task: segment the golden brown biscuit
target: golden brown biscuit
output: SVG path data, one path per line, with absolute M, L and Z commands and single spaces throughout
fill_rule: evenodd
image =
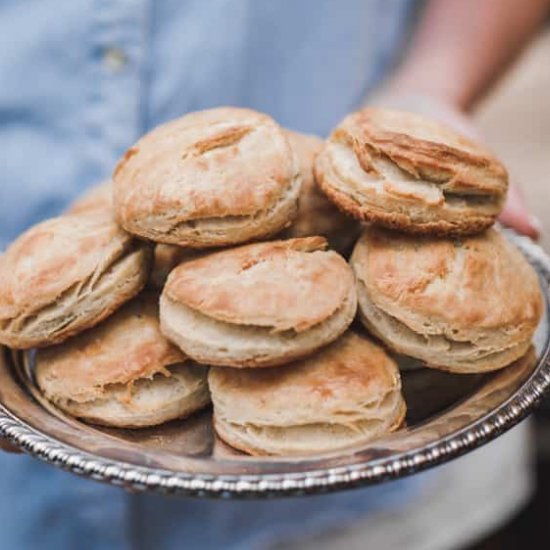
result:
M 363 234 L 353 252 L 351 262 L 356 275 L 360 315 L 365 326 L 394 350 L 425 361 L 429 366 L 459 373 L 482 372 L 501 368 L 523 355 L 528 348 L 542 313 L 542 298 L 536 273 L 520 253 L 493 228 L 478 236 L 461 239 L 415 238 L 369 227 Z
M 151 426 L 176 418 L 186 416 L 207 405 L 210 401 L 206 380 L 207 367 L 193 363 L 163 337 L 160 331 L 158 317 L 158 295 L 145 293 L 128 303 L 103 323 L 60 345 L 39 350 L 36 357 L 36 377 L 38 384 L 48 399 L 70 414 L 98 424 L 128 428 Z
M 163 287 L 169 272 L 183 260 L 193 257 L 197 253 L 191 249 L 186 249 L 173 245 L 157 244 L 154 249 L 153 263 L 149 283 L 154 288 L 160 289 Z M 113 202 L 112 197 L 113 193 L 112 182 L 109 180 L 98 185 L 92 188 L 73 203 L 66 212 L 67 215 L 88 215 L 91 213 L 103 214 L 110 211 L 114 217 Z
M 0 259 L 0 343 L 13 348 L 31 348 L 57 343 L 94 325 L 111 314 L 122 304 L 138 293 L 144 285 L 149 275 L 151 255 L 150 247 L 121 230 L 108 214 L 103 215 L 83 216 L 67 216 L 51 219 L 29 229 L 14 242 Z
M 343 258 L 333 251 L 326 251 L 326 240 L 321 237 L 306 238 L 253 244 L 215 253 L 181 264 L 169 276 L 160 300 L 161 326 L 164 334 L 189 356 L 202 363 L 236 367 L 258 367 L 278 365 L 308 354 L 336 339 L 352 321 L 356 310 L 356 298 L 352 272 Z
M 159 242 L 194 248 L 202 248 L 234 244 L 273 235 L 289 225 L 296 214 L 300 183 L 298 164 L 283 131 L 270 117 L 248 109 L 224 107 L 190 114 L 154 129 L 127 151 L 114 172 L 114 196 L 116 216 L 123 227 L 132 233 Z
M 316 175 L 320 186 L 327 196 L 344 211 L 362 220 L 412 233 L 439 235 L 475 234 L 491 226 L 503 207 L 507 188 L 507 172 L 500 162 L 485 149 L 442 125 L 415 114 L 383 109 L 368 108 L 350 115 L 335 129 L 316 162 Z
M 113 189 L 111 180 L 107 180 L 92 187 L 70 205 L 66 212 L 67 215 L 79 215 L 92 213 L 98 211 L 113 211 Z
M 282 238 L 294 238 L 321 235 L 327 239 L 331 248 L 344 255 L 348 255 L 360 233 L 360 223 L 352 217 L 342 214 L 338 209 L 320 190 L 315 181 L 313 169 L 315 158 L 322 148 L 324 143 L 320 138 L 287 130 L 287 134 L 290 144 L 298 158 L 302 177 L 302 186 L 299 199 L 298 214 L 291 226 L 282 233 Z
M 254 455 L 277 455 L 281 456 L 323 453 L 354 445 L 364 444 L 375 438 L 398 428 L 404 419 L 406 408 L 401 392 L 401 381 L 396 363 L 378 346 L 365 337 L 350 331 L 326 348 L 305 359 L 279 368 L 258 370 L 212 367 L 209 376 L 209 384 L 214 405 L 214 423 L 217 434 L 233 447 Z

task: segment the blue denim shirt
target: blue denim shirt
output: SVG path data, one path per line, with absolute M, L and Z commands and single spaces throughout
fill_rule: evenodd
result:
M 88 186 L 110 174 L 119 155 L 149 128 L 187 112 L 223 104 L 247 106 L 269 113 L 285 126 L 323 135 L 348 112 L 354 109 L 392 66 L 408 32 L 413 0 L 44 0 L 3 0 L 0 4 L 0 250 L 21 231 L 37 221 L 57 214 Z M 310 533 L 358 518 L 376 508 L 397 504 L 411 493 L 411 482 L 321 497 L 263 502 L 198 501 L 133 495 L 67 474 L 31 459 L 0 454 L 0 549 L 117 548 L 257 548 L 296 533 Z

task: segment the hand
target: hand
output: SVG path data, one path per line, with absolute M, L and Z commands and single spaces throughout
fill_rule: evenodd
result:
M 476 141 L 483 141 L 472 120 L 469 116 L 452 105 L 424 95 L 408 94 L 381 93 L 374 97 L 374 104 L 407 111 L 416 112 L 439 121 L 453 128 L 458 132 Z M 534 239 L 539 239 L 541 228 L 540 223 L 535 216 L 530 213 L 528 209 L 518 186 L 512 181 L 509 187 L 506 203 L 499 219 L 505 225 L 513 228 L 519 232 Z
M 14 446 L 5 439 L 0 436 L 0 450 L 3 451 L 10 453 L 21 453 L 21 452 L 18 448 Z

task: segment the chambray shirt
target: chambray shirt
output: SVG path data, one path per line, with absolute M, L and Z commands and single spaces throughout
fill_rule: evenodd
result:
M 347 113 L 357 107 L 397 60 L 411 25 L 415 0 L 1 0 L 0 7 L 0 250 L 25 228 L 60 211 L 84 189 L 110 174 L 120 154 L 149 128 L 190 111 L 221 105 L 245 106 L 267 112 L 284 126 L 324 136 Z M 27 457 L 0 453 L 0 550 L 77 548 L 84 549 L 167 548 L 262 548 L 286 538 L 342 526 L 380 507 L 394 506 L 415 494 L 415 480 L 327 496 L 256 502 L 203 501 L 128 494 L 120 490 L 75 477 Z

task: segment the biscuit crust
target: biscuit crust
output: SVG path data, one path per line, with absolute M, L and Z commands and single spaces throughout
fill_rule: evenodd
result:
M 151 379 L 140 378 L 134 383 L 130 391 L 124 385 L 112 385 L 105 396 L 92 401 L 80 402 L 60 399 L 54 404 L 67 413 L 90 423 L 104 426 L 128 429 L 136 429 L 154 426 L 176 419 L 183 419 L 208 406 L 210 399 L 206 381 L 206 366 L 193 364 L 175 365 L 168 370 L 169 375 L 157 374 Z
M 413 114 L 390 110 L 369 108 L 350 115 L 335 129 L 316 161 L 315 172 L 320 188 L 342 211 L 361 220 L 411 233 L 430 235 L 464 235 L 478 233 L 491 226 L 503 207 L 508 183 L 507 172 L 500 162 L 484 148 L 459 135 L 442 125 Z
M 269 116 L 247 109 L 222 107 L 187 115 L 157 128 L 139 140 L 122 158 L 113 174 L 115 211 L 119 223 L 130 232 L 154 241 L 194 248 L 222 246 L 258 239 L 275 234 L 288 226 L 296 214 L 301 181 L 297 160 L 282 129 Z
M 250 454 L 261 455 L 286 455 L 323 453 L 348 446 L 365 443 L 400 426 L 403 421 L 406 408 L 401 393 L 401 383 L 397 365 L 381 348 L 366 337 L 350 331 L 326 348 L 303 360 L 275 369 L 264 369 L 258 372 L 221 368 L 212 368 L 209 375 L 209 384 L 213 399 L 215 428 L 219 436 L 232 446 Z
M 183 264 L 170 275 L 165 292 L 170 298 L 216 320 L 235 324 L 261 326 L 280 332 L 292 329 L 298 332 L 306 330 L 331 316 L 341 305 L 348 293 L 353 280 L 352 274 L 342 257 L 331 251 L 326 251 L 326 240 L 320 236 L 254 244 L 215 253 Z
M 365 230 L 352 255 L 351 262 L 357 279 L 360 316 L 367 328 L 396 351 L 421 359 L 431 366 L 457 372 L 481 372 L 502 368 L 525 353 L 542 314 L 543 301 L 536 273 L 520 253 L 498 231 L 491 229 L 481 235 L 459 239 L 414 238 L 371 227 Z
M 58 343 L 96 324 L 107 317 L 142 289 L 149 275 L 151 260 L 150 246 L 135 239 L 116 225 L 107 212 L 103 215 L 80 216 L 67 216 L 51 219 L 31 228 L 17 239 L 0 259 L 0 343 L 13 348 L 32 348 Z
M 70 414 L 101 424 L 128 427 L 155 424 L 193 411 L 209 403 L 206 381 L 207 368 L 193 363 L 160 333 L 158 315 L 158 296 L 153 293 L 144 293 L 124 306 L 104 322 L 65 343 L 38 350 L 36 357 L 36 376 L 38 384 L 48 399 Z
M 305 238 L 254 244 L 212 254 L 181 264 L 170 274 L 161 299 L 161 325 L 165 334 L 197 361 L 230 366 L 267 366 L 281 363 L 313 351 L 338 337 L 352 321 L 357 306 L 352 272 L 344 259 L 332 251 L 326 251 L 326 240 L 320 237 Z
M 72 203 L 66 212 L 66 215 L 84 215 L 95 214 L 102 215 L 110 212 L 114 219 L 113 197 L 113 188 L 112 181 L 108 180 L 93 187 Z M 150 276 L 149 285 L 154 288 L 161 289 L 164 285 L 169 272 L 182 261 L 191 257 L 197 253 L 194 250 L 182 248 L 175 245 L 157 244 L 154 248 L 153 263 Z

